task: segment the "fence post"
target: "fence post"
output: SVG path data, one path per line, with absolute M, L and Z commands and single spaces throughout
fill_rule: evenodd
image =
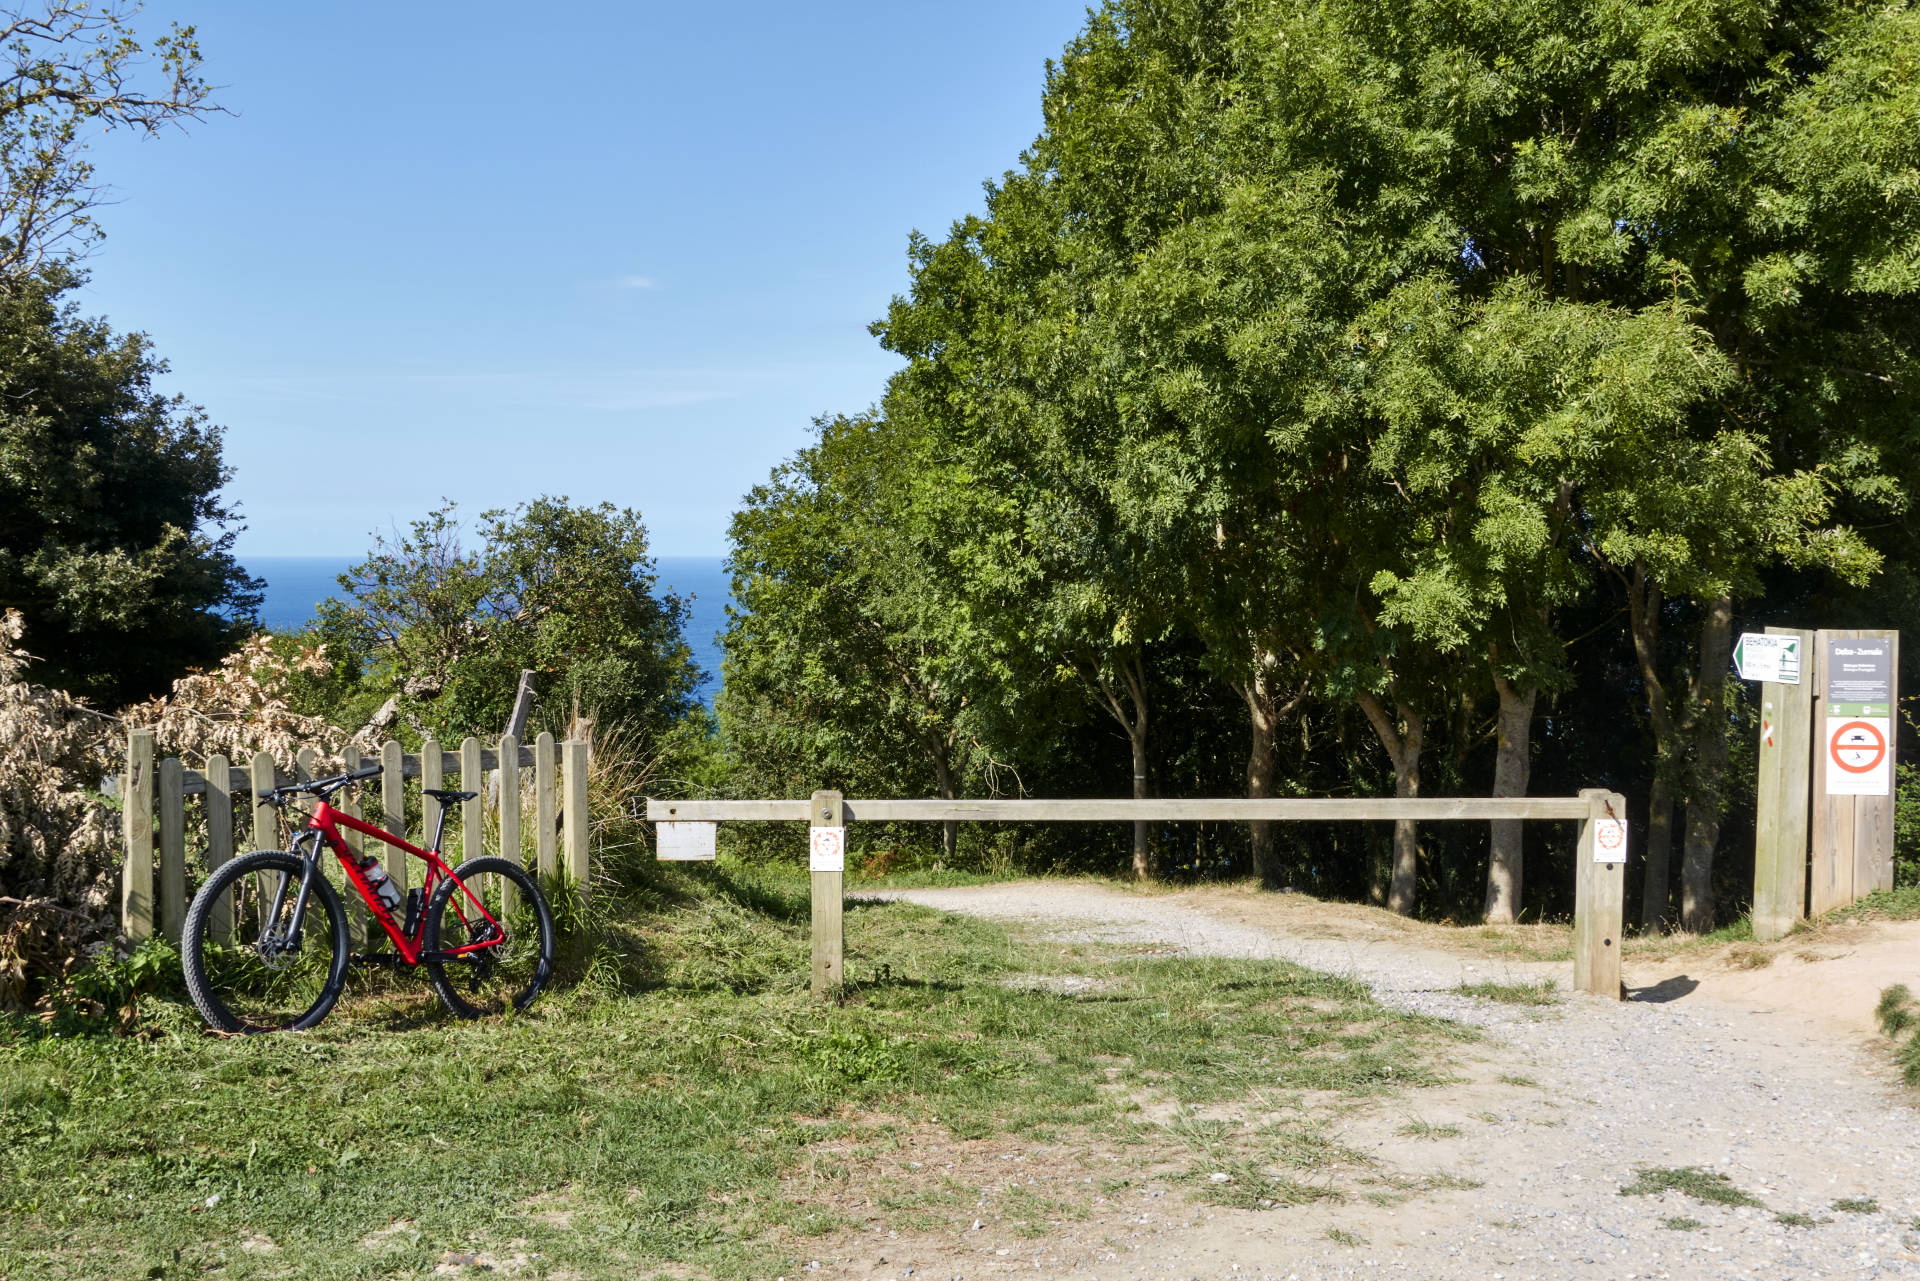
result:
M 253 850 L 274 850 L 279 848 L 278 817 L 274 806 L 261 798 L 276 786 L 275 769 L 271 756 L 262 750 L 255 754 L 251 762 Z
M 498 823 L 500 856 L 522 867 L 525 862 L 521 845 L 521 801 L 519 765 L 519 744 L 517 736 L 508 733 L 499 740 L 498 749 L 499 767 L 495 777 L 498 783 Z M 502 878 L 501 909 L 503 917 L 511 917 L 517 906 L 517 891 L 512 882 Z M 523 673 L 523 685 L 529 674 Z
M 234 832 L 232 801 L 232 767 L 226 755 L 215 753 L 208 758 L 206 770 L 207 779 L 206 808 L 208 832 L 207 871 L 209 876 L 232 857 Z M 209 908 L 209 927 L 214 940 L 223 944 L 229 941 L 231 930 L 230 912 L 231 894 L 221 895 Z
M 151 936 L 154 924 L 153 879 L 154 837 L 152 819 L 154 734 L 149 730 L 129 731 L 122 787 L 123 831 L 126 854 L 123 869 L 121 931 L 135 943 Z
M 350 946 L 356 950 L 364 947 L 369 919 L 358 895 L 347 888 L 350 883 L 344 871 L 338 868 L 337 863 L 330 871 L 338 877 L 348 916 Z M 330 804 L 345 814 L 357 819 L 363 817 L 363 807 L 358 798 L 357 785 L 341 789 Z M 357 745 L 349 744 L 342 750 L 343 771 L 350 773 L 360 768 L 365 763 Z M 349 829 L 343 829 L 342 836 L 349 849 L 359 856 L 364 847 L 364 837 Z
M 583 901 L 588 891 L 589 866 L 588 853 L 588 744 L 579 740 L 570 740 L 562 745 L 562 782 L 564 793 L 562 804 L 563 839 L 567 877 L 577 898 Z
M 536 833 L 538 877 L 543 881 L 550 881 L 558 875 L 556 840 L 558 819 L 556 753 L 556 743 L 551 733 L 543 732 L 537 736 L 535 750 Z
M 438 803 L 425 796 L 425 789 L 442 789 L 444 785 L 444 760 L 442 750 L 437 740 L 429 737 L 422 744 L 420 751 L 420 785 L 423 790 L 421 802 L 421 836 L 418 844 L 423 848 L 433 848 L 432 840 L 438 823 Z M 399 883 L 403 893 L 406 887 L 403 878 Z M 405 857 L 399 857 L 394 862 L 405 863 Z M 446 851 L 437 851 L 444 859 Z
M 812 954 L 811 989 L 816 999 L 827 1000 L 836 997 L 844 981 L 844 935 L 843 931 L 845 830 L 843 795 L 837 791 L 816 791 L 811 797 L 809 847 Z M 834 832 L 838 839 L 819 835 L 823 829 Z
M 1577 850 L 1574 955 L 1574 988 L 1614 1000 L 1621 999 L 1621 941 L 1624 900 L 1624 862 L 1596 862 L 1596 822 L 1610 817 L 1625 823 L 1625 797 L 1599 789 L 1583 789 L 1579 796 L 1588 802 L 1588 816 L 1583 820 Z
M 407 834 L 405 796 L 404 753 L 400 743 L 388 739 L 382 746 L 381 802 L 383 817 L 381 825 L 386 831 L 404 838 Z M 383 864 L 392 863 L 384 869 L 403 894 L 407 883 L 407 857 L 403 851 L 392 851 Z M 377 937 L 370 923 L 367 934 L 370 941 Z
M 482 765 L 481 746 L 477 737 L 469 735 L 462 742 L 460 751 L 461 789 L 475 793 L 474 797 L 461 803 L 463 861 L 474 859 L 484 855 L 484 799 L 486 788 Z
M 180 945 L 185 911 L 185 880 L 184 773 L 181 761 L 176 757 L 168 757 L 159 762 L 156 770 L 159 837 L 160 921 L 164 936 L 173 944 Z

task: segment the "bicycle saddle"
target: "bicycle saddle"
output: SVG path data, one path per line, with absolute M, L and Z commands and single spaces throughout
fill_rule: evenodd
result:
M 480 795 L 477 791 L 461 791 L 446 789 L 423 789 L 423 794 L 440 800 L 443 805 L 470 800 Z

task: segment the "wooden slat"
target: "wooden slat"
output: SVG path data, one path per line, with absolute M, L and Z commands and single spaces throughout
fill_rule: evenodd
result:
M 460 788 L 475 793 L 472 799 L 461 802 L 462 842 L 462 861 L 481 857 L 484 853 L 485 772 L 481 762 L 482 752 L 478 739 L 472 735 L 463 739 L 460 755 Z
M 562 834 L 567 877 L 576 894 L 584 897 L 587 892 L 590 873 L 589 854 L 588 789 L 588 744 L 581 740 L 568 740 L 562 747 Z
M 159 832 L 159 872 L 160 924 L 166 938 L 177 945 L 181 942 L 186 903 L 185 896 L 185 828 L 181 762 L 175 756 L 161 760 L 156 770 L 156 803 Z
M 153 875 L 154 869 L 153 795 L 154 791 L 154 734 L 147 730 L 131 730 L 129 735 L 121 792 L 123 807 L 123 839 L 126 850 L 122 878 L 122 932 L 135 943 L 151 936 L 155 924 Z
M 558 874 L 559 865 L 557 845 L 558 827 L 558 779 L 556 745 L 551 733 L 543 732 L 537 736 L 534 750 L 536 827 L 535 832 L 537 851 L 538 875 L 543 882 L 553 880 Z
M 212 780 L 205 791 L 208 834 L 207 871 L 210 875 L 232 858 L 234 843 L 234 827 L 232 801 L 232 780 L 234 773 L 225 755 L 216 754 L 209 756 L 207 779 Z M 230 912 L 231 894 L 221 896 L 211 905 L 208 915 L 210 933 L 215 942 L 225 943 L 230 940 L 231 928 Z
M 275 850 L 280 848 L 276 807 L 257 798 L 276 787 L 274 761 L 265 751 L 256 753 L 252 760 L 251 777 L 251 791 L 255 799 L 252 806 L 252 846 L 254 850 Z
M 844 984 L 844 871 L 811 871 L 811 991 L 817 1000 L 833 999 Z M 844 826 L 847 820 L 843 797 L 838 791 L 816 791 L 808 803 L 809 828 Z
M 500 856 L 524 866 L 524 855 L 521 845 L 521 827 L 522 799 L 520 784 L 518 739 L 511 735 L 504 735 L 501 741 L 499 752 L 498 821 Z M 517 891 L 510 881 L 503 881 L 501 902 L 503 915 L 510 917 L 517 907 Z M 523 687 L 529 674 L 523 672 Z
M 444 788 L 444 767 L 447 757 L 434 739 L 428 739 L 423 744 L 420 756 L 421 768 L 420 776 L 422 790 L 421 813 L 421 831 L 415 843 L 422 848 L 433 848 L 444 857 L 446 853 L 437 849 L 433 839 L 442 827 L 440 817 L 441 805 L 423 794 L 428 789 L 440 790 Z
M 1805 916 L 1813 742 L 1814 632 L 1769 626 L 1767 634 L 1799 637 L 1802 660 L 1802 680 L 1797 685 L 1763 681 L 1760 686 L 1762 726 L 1758 758 L 1758 789 L 1752 929 L 1757 942 L 1783 938 Z
M 343 901 L 347 906 L 350 942 L 355 951 L 364 948 L 369 920 L 364 904 L 350 887 L 344 870 L 340 868 L 337 860 L 330 860 L 331 872 L 340 888 Z M 349 786 L 336 794 L 330 803 L 343 813 L 355 818 L 364 816 L 358 786 Z M 357 770 L 365 763 L 357 746 L 350 744 L 343 750 L 343 765 L 346 772 Z M 359 833 L 343 828 L 343 839 L 356 855 L 363 853 L 365 838 Z
M 1513 819 L 1578 820 L 1587 816 L 1588 803 L 1577 798 L 1508 798 L 1150 799 L 1044 800 L 849 800 L 844 803 L 847 821 L 1218 821 L 1469 820 Z M 652 821 L 804 821 L 809 817 L 809 802 L 780 800 L 649 800 L 647 816 Z
M 296 750 L 294 781 L 302 783 L 311 781 L 318 776 L 315 772 L 317 754 L 311 746 L 304 746 Z
M 381 801 L 382 817 L 378 825 L 392 834 L 404 837 L 408 834 L 405 813 L 404 758 L 400 743 L 389 739 L 382 747 Z M 398 850 L 389 850 L 381 861 L 393 883 L 404 892 L 408 884 L 409 870 L 407 866 L 409 856 Z
M 205 774 L 189 770 L 183 774 L 183 792 L 187 795 L 201 795 L 207 790 L 207 780 Z M 400 771 L 404 778 L 420 778 L 423 766 L 419 756 L 403 754 L 400 758 Z M 230 791 L 248 794 L 252 787 L 252 776 L 246 771 L 234 767 L 231 776 Z M 499 768 L 499 757 L 496 749 L 482 749 L 482 770 L 489 771 Z M 521 746 L 519 750 L 519 763 L 522 768 L 532 768 L 535 764 L 533 747 Z M 458 771 L 460 759 L 457 755 L 442 753 L 442 775 L 449 771 Z M 277 776 L 276 786 L 293 780 L 282 776 Z

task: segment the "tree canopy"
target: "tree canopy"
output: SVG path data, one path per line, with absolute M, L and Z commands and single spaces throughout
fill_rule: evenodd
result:
M 1147 774 L 1151 653 L 1190 647 L 1246 707 L 1244 773 L 1254 795 L 1288 787 L 1273 759 L 1283 719 L 1372 733 L 1401 795 L 1417 794 L 1434 756 L 1448 785 L 1526 791 L 1536 703 L 1602 684 L 1642 745 L 1635 765 L 1596 760 L 1578 785 L 1625 784 L 1648 821 L 1645 914 L 1657 925 L 1668 911 L 1667 847 L 1684 832 L 1683 914 L 1694 928 L 1709 923 L 1732 717 L 1724 676 L 1735 615 L 1781 608 L 1789 591 L 1845 598 L 1898 557 L 1920 443 L 1911 397 L 1920 239 L 1920 88 L 1905 71 L 1920 54 L 1920 15 L 1905 5 L 1752 2 L 1675 8 L 1593 0 L 1349 0 L 1277 5 L 1226 0 L 1109 0 L 1049 70 L 1041 137 L 944 240 L 913 238 L 910 287 L 874 331 L 904 358 L 868 438 L 916 437 L 915 475 L 865 487 L 889 507 L 879 524 L 943 530 L 921 551 L 953 614 L 1019 634 L 1037 662 L 980 665 L 971 707 L 1012 705 L 1047 670 L 1139 671 L 1134 775 Z M 1401 911 L 1441 875 L 1403 824 L 1383 891 Z M 1488 912 L 1518 909 L 1518 836 L 1489 865 Z M 1253 856 L 1270 884 L 1293 872 L 1257 835 Z

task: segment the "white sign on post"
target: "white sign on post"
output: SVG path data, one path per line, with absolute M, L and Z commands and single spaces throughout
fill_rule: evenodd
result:
M 1825 778 L 1827 795 L 1885 796 L 1891 793 L 1892 723 L 1891 718 L 1831 716 L 1826 718 L 1828 759 Z
M 1625 863 L 1627 859 L 1627 823 L 1621 818 L 1603 818 L 1594 821 L 1594 861 L 1598 863 Z
M 1826 753 L 1825 790 L 1826 795 L 1890 796 L 1893 772 L 1892 646 L 1887 639 L 1830 638 L 1827 642 L 1824 741 Z
M 845 859 L 845 827 L 814 827 L 810 829 L 810 851 L 809 866 L 811 872 L 843 872 Z
M 1742 633 L 1734 649 L 1735 664 L 1741 679 L 1799 685 L 1801 679 L 1800 638 L 1759 633 Z
M 656 824 L 656 858 L 662 861 L 711 861 L 716 859 L 716 844 L 717 822 L 671 822 L 663 821 Z

